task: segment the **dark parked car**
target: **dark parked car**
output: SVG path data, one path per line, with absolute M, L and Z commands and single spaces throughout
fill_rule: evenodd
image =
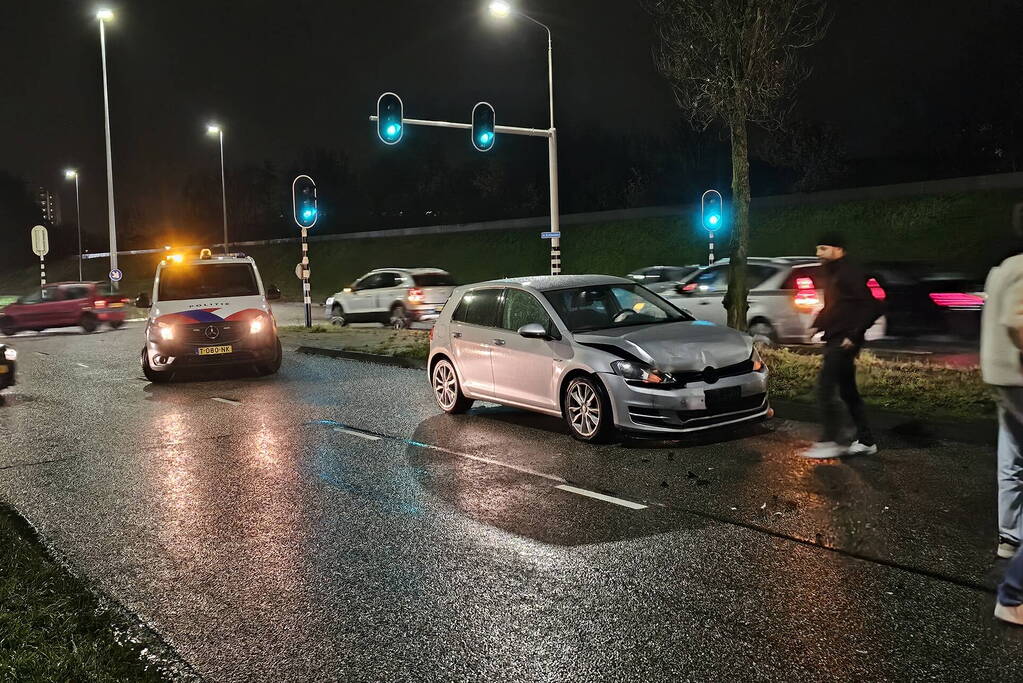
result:
M 980 319 L 984 303 L 982 280 L 962 272 L 942 272 L 924 264 L 888 262 L 871 265 L 868 269 L 887 293 L 886 308 L 889 335 L 900 336 L 942 335 L 970 339 L 979 337 Z
M 126 317 L 124 307 L 130 301 L 110 290 L 110 286 L 103 282 L 64 282 L 46 285 L 30 294 L 20 298 L 0 311 L 0 333 L 9 336 L 24 330 L 40 331 L 49 328 L 80 326 L 87 333 L 93 332 L 104 322 L 116 329 L 123 325 Z
M 695 273 L 700 267 L 696 265 L 686 266 L 654 266 L 640 269 L 629 273 L 627 277 L 655 292 L 662 293 L 669 291 L 676 285 Z

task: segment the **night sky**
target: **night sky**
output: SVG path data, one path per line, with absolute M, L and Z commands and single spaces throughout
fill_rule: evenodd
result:
M 337 149 L 357 160 L 375 153 L 377 143 L 368 117 L 380 92 L 393 89 L 403 97 L 407 116 L 467 120 L 473 103 L 483 99 L 495 104 L 499 124 L 545 126 L 545 32 L 526 21 L 498 25 L 484 13 L 485 0 L 403 1 L 382 2 L 223 0 L 123 0 L 108 4 L 118 15 L 108 28 L 115 181 L 119 213 L 132 202 L 144 203 L 152 213 L 172 221 L 181 186 L 190 169 L 217 170 L 216 140 L 205 135 L 205 123 L 214 118 L 224 125 L 228 164 L 272 160 L 285 167 L 313 146 Z M 800 115 L 834 125 L 854 158 L 912 155 L 934 145 L 921 119 L 956 121 L 991 95 L 993 78 L 989 62 L 999 47 L 989 40 L 1007 0 L 833 1 L 835 20 L 824 42 L 806 55 L 815 72 L 800 92 Z M 94 2 L 35 0 L 6 7 L 0 31 L 0 63 L 4 64 L 0 93 L 0 167 L 33 182 L 64 188 L 65 221 L 74 196 L 60 171 L 69 164 L 80 168 L 84 223 L 87 230 L 105 227 L 105 178 L 99 44 Z M 534 1 L 523 7 L 554 30 L 557 127 L 594 127 L 621 133 L 658 131 L 679 117 L 670 90 L 651 65 L 652 22 L 634 0 Z

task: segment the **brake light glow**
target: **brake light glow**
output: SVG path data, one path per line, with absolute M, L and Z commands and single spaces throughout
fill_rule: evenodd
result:
M 929 296 L 934 303 L 939 306 L 944 308 L 961 309 L 974 309 L 981 308 L 984 303 L 984 299 L 974 294 L 962 293 L 930 293 Z
M 815 283 L 811 277 L 796 277 L 796 284 L 797 291 L 794 297 L 794 304 L 797 308 L 812 309 L 820 304 L 820 299 L 817 293 Z
M 106 300 L 101 299 L 97 299 L 93 305 L 97 308 L 101 308 L 105 307 L 107 304 Z
M 691 292 L 697 289 L 697 282 L 692 282 L 687 284 L 686 284 L 680 288 L 680 292 Z
M 886 292 L 874 277 L 867 280 L 867 285 L 873 297 L 878 300 L 886 300 Z
M 419 288 L 409 288 L 408 293 L 408 300 L 413 303 L 422 303 L 425 299 L 425 293 L 423 289 Z

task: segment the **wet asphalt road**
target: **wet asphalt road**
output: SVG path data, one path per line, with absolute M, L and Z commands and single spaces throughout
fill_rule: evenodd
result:
M 0 411 L 0 498 L 12 503 L 76 569 L 159 631 L 192 666 L 212 680 L 1017 680 L 1023 632 L 992 621 L 994 493 L 991 449 L 948 442 L 906 442 L 888 436 L 881 455 L 842 462 L 808 463 L 795 456 L 814 434 L 811 425 L 786 421 L 680 442 L 640 442 L 595 448 L 575 443 L 556 420 L 486 405 L 458 418 L 441 415 L 432 403 L 422 372 L 302 355 L 288 348 L 280 375 L 269 379 L 222 373 L 160 387 L 144 382 L 138 365 L 141 325 L 85 336 L 73 331 L 17 337 L 21 379 Z M 587 497 L 574 490 L 613 495 L 632 507 Z

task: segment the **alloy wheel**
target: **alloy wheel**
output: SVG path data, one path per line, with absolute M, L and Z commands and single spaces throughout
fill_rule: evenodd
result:
M 600 424 L 601 412 L 600 401 L 594 390 L 587 382 L 576 382 L 569 390 L 567 400 L 567 407 L 572 428 L 585 438 L 591 438 L 597 431 Z
M 434 368 L 433 379 L 433 385 L 436 397 L 439 404 L 445 411 L 449 411 L 454 407 L 458 397 L 457 380 L 452 366 L 447 361 L 442 361 Z

